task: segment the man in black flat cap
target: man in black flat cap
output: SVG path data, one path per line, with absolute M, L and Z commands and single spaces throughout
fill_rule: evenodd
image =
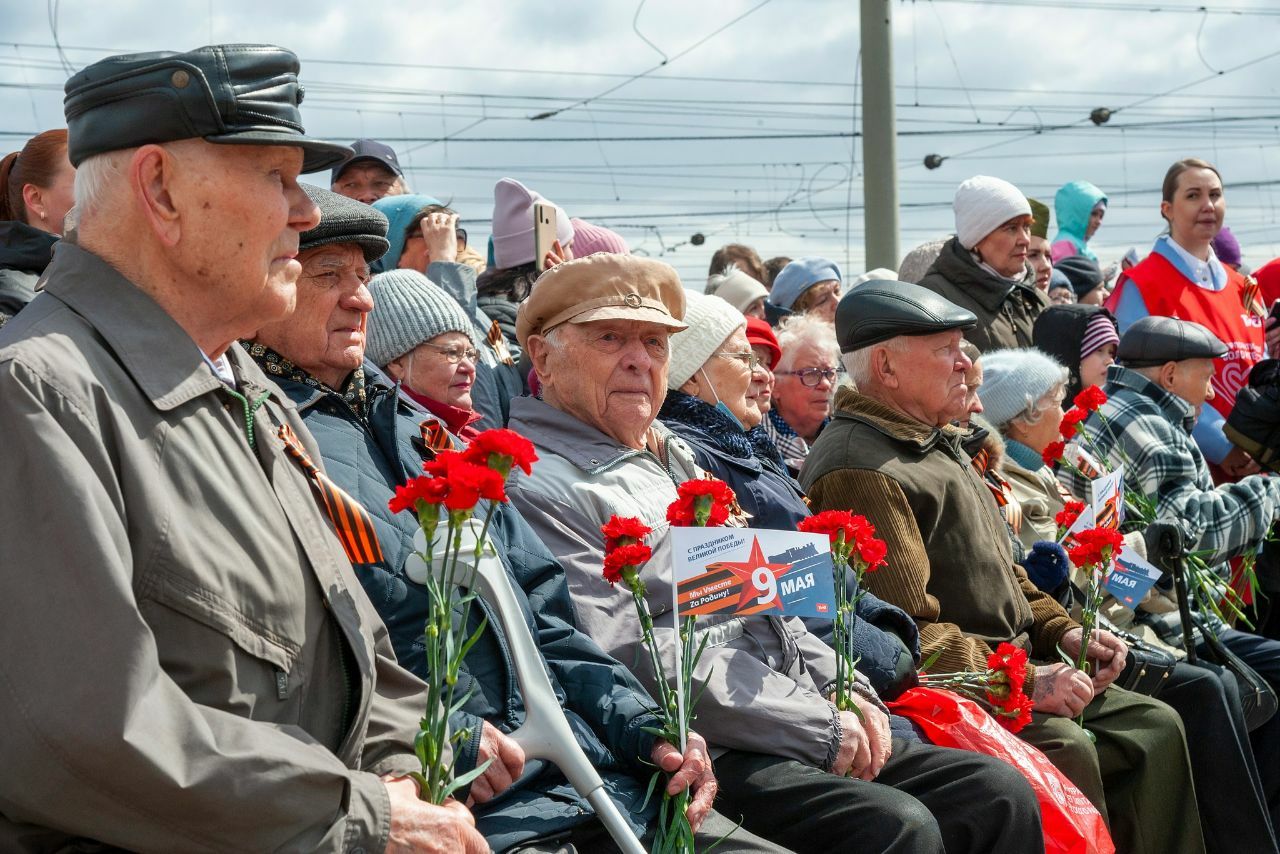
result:
M 6 441 L 0 493 L 10 498 L 0 519 L 0 619 L 9 643 L 0 671 L 0 851 L 35 851 L 110 848 L 163 851 L 488 851 L 464 807 L 425 805 L 407 774 L 417 768 L 413 746 L 427 687 L 397 666 L 385 632 L 317 502 L 307 473 L 285 443 L 321 457 L 294 406 L 235 342 L 295 308 L 300 234 L 317 226 L 320 212 L 296 182 L 301 171 L 327 168 L 350 152 L 303 135 L 296 56 L 275 46 L 229 45 L 107 58 L 77 73 L 65 84 L 70 160 L 77 168 L 78 232 L 60 242 L 39 296 L 0 332 L 0 417 Z
M 344 196 L 370 205 L 379 199 L 389 196 L 403 195 L 409 192 L 404 180 L 404 174 L 395 152 L 391 147 L 372 139 L 357 139 L 351 145 L 352 155 L 334 166 L 331 173 L 330 190 Z
M 1199 852 L 1204 850 L 1184 737 L 1177 715 L 1163 703 L 1109 686 L 1123 668 L 1126 647 L 1108 632 L 1097 632 L 1088 651 L 1099 666 L 1093 680 L 1060 661 L 1058 648 L 1075 657 L 1084 633 L 1053 598 L 1037 589 L 1013 560 L 1008 533 L 992 494 L 980 480 L 949 421 L 963 406 L 967 390 L 965 375 L 972 363 L 960 348 L 962 331 L 975 325 L 976 316 L 924 288 L 899 282 L 871 281 L 845 295 L 837 309 L 836 324 L 843 362 L 855 387 L 838 390 L 833 420 L 819 437 L 800 475 L 815 510 L 851 509 L 868 517 L 888 546 L 887 567 L 867 576 L 869 590 L 915 617 L 924 655 L 938 653 L 937 671 L 985 670 L 987 655 L 1001 642 L 1013 643 L 1029 653 L 1026 691 L 1035 704 L 1035 715 L 1021 736 L 1042 749 L 1097 807 L 1109 820 L 1119 850 L 1130 852 Z M 1070 718 L 1084 709 L 1096 746 Z
M 1089 447 L 1117 462 L 1124 461 L 1126 485 L 1148 497 L 1155 504 L 1157 520 L 1174 524 L 1181 530 L 1184 550 L 1201 554 L 1207 564 L 1217 568 L 1225 583 L 1230 577 L 1230 559 L 1257 552 L 1280 513 L 1280 478 L 1253 475 L 1215 486 L 1200 448 L 1190 435 L 1203 406 L 1213 398 L 1214 360 L 1228 352 L 1225 344 L 1200 324 L 1167 317 L 1149 316 L 1136 321 L 1122 336 L 1117 354 L 1118 364 L 1108 369 L 1107 402 L 1083 424 Z M 1206 624 L 1227 647 L 1257 671 L 1274 688 L 1280 689 L 1280 642 L 1221 625 L 1218 621 L 1206 618 Z M 1249 733 L 1274 824 L 1280 817 L 1280 716 Z M 1064 469 L 1063 475 L 1072 489 L 1088 486 L 1077 473 Z M 1201 642 L 1200 654 L 1212 656 Z

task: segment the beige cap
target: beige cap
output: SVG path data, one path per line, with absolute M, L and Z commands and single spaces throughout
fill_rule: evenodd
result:
M 519 306 L 516 325 L 517 340 L 523 348 L 529 335 L 542 334 L 566 322 L 579 323 L 608 319 L 638 320 L 662 324 L 676 332 L 688 328 L 682 321 L 685 309 L 684 289 L 676 271 L 667 264 L 642 257 L 612 254 L 597 254 L 564 263 L 551 269 L 537 280 L 529 297 Z

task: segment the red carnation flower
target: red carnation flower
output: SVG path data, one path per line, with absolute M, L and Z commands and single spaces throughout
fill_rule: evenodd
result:
M 527 474 L 531 474 L 531 466 L 538 458 L 532 443 L 515 431 L 508 429 L 491 429 L 482 432 L 473 439 L 463 455 L 464 459 L 476 464 L 486 466 L 498 472 L 505 477 L 513 467 L 518 467 Z
M 712 478 L 686 480 L 677 487 L 678 499 L 668 507 L 667 518 L 672 525 L 713 527 L 723 525 L 728 518 L 730 507 L 737 500 L 733 490 L 723 481 Z
M 999 644 L 996 651 L 988 656 L 987 663 L 988 670 L 996 674 L 997 684 L 1008 686 L 1008 694 L 1022 693 L 1026 678 L 1028 658 L 1024 650 L 1006 642 Z
M 997 721 L 1005 728 L 1014 734 L 1020 731 L 1032 720 L 1033 702 L 1023 693 L 1011 694 L 1004 705 L 997 707 L 994 711 Z
M 860 539 L 857 545 L 859 556 L 866 566 L 864 571 L 875 571 L 885 564 L 885 559 L 887 555 L 887 544 L 871 535 Z
M 1075 534 L 1075 544 L 1067 553 L 1073 565 L 1081 568 L 1105 564 L 1123 548 L 1124 543 L 1122 535 L 1114 529 L 1102 527 L 1095 527 Z
M 835 547 L 841 535 L 845 543 L 852 543 L 855 537 L 857 529 L 854 522 L 855 517 L 849 511 L 835 510 L 828 510 L 815 515 L 804 518 L 797 525 L 797 531 L 815 534 L 826 534 L 830 539 L 831 545 Z
M 395 487 L 395 496 L 388 501 L 388 509 L 394 513 L 406 511 L 417 512 L 417 502 L 422 501 L 428 504 L 440 504 L 448 497 L 449 485 L 445 479 L 430 477 L 416 477 L 401 485 Z
M 623 578 L 626 569 L 636 569 L 650 559 L 652 555 L 650 547 L 641 543 L 633 543 L 626 545 L 621 545 L 609 552 L 605 557 L 603 569 L 603 578 L 611 584 L 615 584 Z
M 1074 407 L 1090 413 L 1096 411 L 1107 402 L 1108 397 L 1102 389 L 1095 385 L 1091 385 L 1077 394 L 1073 401 Z
M 1059 529 L 1065 530 L 1070 528 L 1077 520 L 1086 507 L 1085 503 L 1080 501 L 1069 501 L 1065 503 L 1064 508 L 1055 515 L 1054 520 Z
M 1079 408 L 1074 407 L 1065 413 L 1060 425 L 1060 434 L 1066 439 L 1071 439 L 1081 428 L 1082 423 L 1087 419 L 1089 413 Z
M 1046 465 L 1051 467 L 1060 462 L 1065 454 L 1065 441 L 1056 441 L 1049 444 L 1042 453 L 1042 459 Z
M 605 538 L 605 554 L 612 552 L 618 547 L 641 541 L 651 532 L 651 528 L 644 524 L 640 519 L 631 517 L 621 517 L 614 515 L 608 521 L 600 530 Z

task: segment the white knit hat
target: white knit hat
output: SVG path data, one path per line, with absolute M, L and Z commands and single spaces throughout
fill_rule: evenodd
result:
M 1023 215 L 1031 216 L 1030 204 L 1020 190 L 1008 182 L 998 178 L 979 175 L 962 182 L 957 189 L 953 203 L 957 237 L 964 248 L 971 250 L 984 238 L 1010 219 Z
M 983 381 L 977 392 L 985 410 L 983 416 L 998 429 L 1002 429 L 1008 422 L 1023 414 L 1053 388 L 1067 379 L 1067 370 L 1051 357 L 1036 349 L 1004 349 L 990 352 L 982 356 Z
M 374 307 L 368 318 L 365 356 L 381 368 L 394 359 L 414 349 L 420 344 L 447 332 L 458 332 L 466 335 L 476 344 L 472 323 L 456 300 L 449 294 L 421 273 L 410 269 L 397 269 L 378 274 L 370 281 L 369 288 L 374 300 Z
M 556 208 L 556 222 L 557 236 L 563 249 L 573 241 L 575 233 L 569 217 L 562 208 L 514 179 L 503 177 L 495 184 L 492 232 L 494 265 L 499 269 L 505 269 L 529 263 L 535 260 L 534 220 L 533 207 L 536 202 L 551 204 Z
M 741 312 L 745 311 L 753 302 L 768 295 L 768 290 L 758 281 L 731 264 L 723 273 L 712 274 L 709 278 L 705 294 L 719 297 Z
M 723 299 L 686 290 L 684 321 L 688 328 L 670 337 L 670 352 L 667 388 L 678 389 L 693 376 L 722 345 L 735 330 L 745 326 L 746 320 L 743 314 Z

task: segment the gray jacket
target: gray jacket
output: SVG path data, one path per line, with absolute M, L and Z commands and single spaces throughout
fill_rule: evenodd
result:
M 97 256 L 65 240 L 45 276 L 45 290 L 0 332 L 0 420 L 7 435 L 0 478 L 0 618 L 7 645 L 0 672 L 0 850 L 75 850 L 88 840 L 140 851 L 384 850 L 389 830 L 389 803 L 379 774 L 402 775 L 417 767 L 411 745 L 426 698 L 425 686 L 395 664 L 386 633 L 316 503 L 303 469 L 282 450 L 278 425 L 289 424 L 318 463 L 321 457 L 293 405 L 235 344 L 228 353 L 241 399 L 213 374 L 190 337 L 153 300 Z
M 655 553 L 642 572 L 648 588 L 647 599 L 668 671 L 674 666 L 674 628 L 667 507 L 676 497 L 676 484 L 700 475 L 688 446 L 657 421 L 652 425 L 665 458 L 623 446 L 590 426 L 536 398 L 524 397 L 512 401 L 511 427 L 535 443 L 540 458 L 531 476 L 517 475 L 508 488 L 511 499 L 565 568 L 578 626 L 618 660 L 631 667 L 651 691 L 656 683 L 640 642 L 641 630 L 629 592 L 611 586 L 602 578 L 603 542 L 600 527 L 613 515 L 637 517 L 654 530 L 647 540 Z M 698 706 L 695 726 L 718 753 L 730 748 L 791 758 L 825 769 L 836 759 L 842 732 L 834 707 L 826 699 L 835 680 L 835 654 L 796 618 L 723 616 L 698 619 L 698 631 L 707 635 L 709 643 L 693 678 L 706 686 Z M 864 677 L 859 676 L 860 693 L 878 703 Z

